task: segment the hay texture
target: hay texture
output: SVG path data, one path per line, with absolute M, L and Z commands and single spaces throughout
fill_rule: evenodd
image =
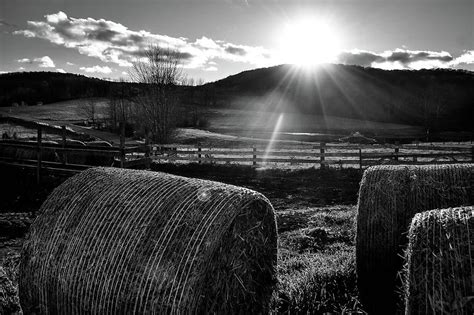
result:
M 416 214 L 412 221 L 409 233 L 409 243 L 406 253 L 405 301 L 406 307 L 406 314 L 448 314 L 467 315 L 474 314 L 474 206 L 429 211 Z
M 8 278 L 7 274 L 2 266 L 0 264 L 0 314 L 18 314 L 21 310 L 18 299 L 18 295 L 16 287 L 13 285 L 12 281 Z
M 24 313 L 99 314 L 130 314 L 137 313 L 176 314 L 207 313 L 230 314 L 234 313 L 251 314 L 267 313 L 276 278 L 277 238 L 274 210 L 268 200 L 262 195 L 250 190 L 215 182 L 187 178 L 154 172 L 108 168 L 93 168 L 85 171 L 67 180 L 52 193 L 41 207 L 39 216 L 31 226 L 30 234 L 23 247 L 20 268 L 20 299 Z
M 356 252 L 358 283 L 360 298 L 366 310 L 373 314 L 389 314 L 395 312 L 399 299 L 396 290 L 401 290 L 401 282 L 398 274 L 401 270 L 403 265 L 403 250 L 407 243 L 407 233 L 412 219 L 416 213 L 432 209 L 453 207 L 474 204 L 473 197 L 472 180 L 474 168 L 474 164 L 452 164 L 446 165 L 407 166 L 400 165 L 394 166 L 378 166 L 367 169 L 362 178 L 359 194 L 357 221 Z

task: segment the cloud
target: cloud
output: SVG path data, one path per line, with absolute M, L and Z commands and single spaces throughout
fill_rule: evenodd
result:
M 474 50 L 469 50 L 471 51 L 466 51 L 460 56 L 454 59 L 451 63 L 455 66 L 463 65 L 467 65 L 474 64 Z
M 56 68 L 56 71 L 62 73 L 66 73 L 66 71 L 64 69 L 60 68 Z
M 451 67 L 455 59 L 446 51 L 437 52 L 433 51 L 425 51 L 402 49 L 398 48 L 392 51 L 388 50 L 381 53 L 377 53 L 369 51 L 359 50 L 346 51 L 339 54 L 336 60 L 338 63 L 371 67 L 386 69 L 401 69 L 444 68 Z
M 8 27 L 13 28 L 17 28 L 18 26 L 14 24 L 12 24 L 8 22 L 3 19 L 0 19 L 0 26 Z
M 101 66 L 95 65 L 97 66 L 89 67 L 80 67 L 80 71 L 81 70 L 88 73 L 97 73 L 108 74 L 112 72 L 112 69 L 107 66 Z
M 97 58 L 106 63 L 113 63 L 121 67 L 130 67 L 133 61 L 143 58 L 143 51 L 151 44 L 179 51 L 179 56 L 185 68 L 207 68 L 210 62 L 219 59 L 250 64 L 260 66 L 275 64 L 270 51 L 261 47 L 245 46 L 208 38 L 204 36 L 193 41 L 183 37 L 173 37 L 152 33 L 145 30 L 132 30 L 122 24 L 105 19 L 81 18 L 68 17 L 66 13 L 60 11 L 57 13 L 46 15 L 44 21 L 28 21 L 26 29 L 14 31 L 14 34 L 24 36 L 28 38 L 38 38 L 46 40 L 54 44 L 76 50 L 81 54 L 91 57 Z
M 54 68 L 55 66 L 55 65 L 52 59 L 48 56 L 45 56 L 40 58 L 36 58 L 32 61 L 39 63 L 39 67 L 44 68 Z
M 245 56 L 246 54 L 247 53 L 245 48 L 240 47 L 229 44 L 227 44 L 225 48 L 225 51 L 231 54 L 242 56 Z
M 206 68 L 205 67 L 204 71 L 211 71 L 209 72 L 213 71 L 217 71 L 218 69 L 218 68 L 214 66 L 210 66 Z
M 23 59 L 18 59 L 17 62 L 20 63 L 30 63 L 31 65 L 32 61 L 32 60 L 28 58 L 21 58 Z
M 55 65 L 52 59 L 48 56 L 42 56 L 44 57 L 40 57 L 32 59 L 26 58 L 18 59 L 17 62 L 19 63 L 32 64 L 36 64 L 41 68 L 53 68 L 56 66 Z
M 75 64 L 70 62 L 69 62 L 65 63 L 70 66 L 73 66 Z

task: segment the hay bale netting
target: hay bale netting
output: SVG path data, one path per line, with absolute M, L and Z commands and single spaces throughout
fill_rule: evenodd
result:
M 450 314 L 467 315 L 474 314 L 474 206 L 428 211 L 416 214 L 412 221 L 408 236 L 409 242 L 406 252 L 405 279 L 405 296 L 406 314 Z
M 416 213 L 432 209 L 453 207 L 474 204 L 472 184 L 474 164 L 453 164 L 447 165 L 405 166 L 404 165 L 380 166 L 372 167 L 366 170 L 362 179 L 359 193 L 357 223 L 356 254 L 359 293 L 361 301 L 368 312 L 375 314 L 389 314 L 395 312 L 399 299 L 396 290 L 402 285 L 398 273 L 402 270 L 403 260 L 403 249 L 407 243 L 406 235 L 412 218 Z
M 20 301 L 25 312 L 74 314 L 79 313 L 159 313 L 242 313 L 255 314 L 267 312 L 276 278 L 277 240 L 275 216 L 272 206 L 264 196 L 251 190 L 215 182 L 181 177 L 155 172 L 109 168 L 93 168 L 74 176 L 55 189 L 42 206 L 38 217 L 31 226 L 29 235 L 23 247 L 20 270 Z

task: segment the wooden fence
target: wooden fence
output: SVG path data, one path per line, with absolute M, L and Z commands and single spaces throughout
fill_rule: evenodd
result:
M 422 164 L 445 163 L 466 163 L 474 161 L 474 146 L 466 146 L 400 145 L 365 145 L 329 144 L 323 143 L 311 145 L 298 145 L 284 146 L 276 144 L 270 146 L 236 147 L 217 147 L 181 145 L 151 145 L 125 146 L 125 138 L 120 136 L 120 146 L 81 146 L 72 144 L 66 140 L 67 133 L 64 127 L 61 142 L 43 141 L 42 128 L 38 127 L 36 141 L 20 141 L 4 140 L 0 141 L 0 163 L 5 164 L 36 169 L 37 180 L 40 180 L 41 172 L 45 170 L 56 172 L 74 173 L 93 166 L 142 167 L 149 168 L 151 161 L 170 163 L 191 163 L 232 164 L 291 168 L 300 165 L 319 167 L 353 167 L 362 169 L 371 165 L 386 164 Z M 31 153 L 25 155 L 17 154 L 20 151 Z M 79 163 L 73 159 L 82 156 Z
M 250 148 L 240 147 L 229 147 L 225 148 L 194 146 L 160 145 L 152 145 L 150 155 L 151 159 L 160 162 L 167 162 L 224 163 L 228 164 L 233 163 L 257 166 L 270 165 L 289 166 L 303 164 L 310 164 L 322 168 L 327 166 L 350 167 L 364 168 L 369 166 L 381 164 L 409 164 L 460 163 L 472 162 L 474 157 L 474 147 L 468 146 L 449 147 L 445 146 L 419 145 L 390 145 L 386 146 L 378 145 L 346 145 L 322 143 L 310 146 L 277 146 L 273 147 L 255 146 Z
M 25 168 L 36 169 L 36 174 L 37 180 L 39 183 L 43 171 L 68 174 L 75 173 L 94 166 L 114 166 L 124 168 L 139 166 L 143 166 L 148 169 L 150 161 L 149 156 L 150 145 L 132 146 L 125 146 L 125 138 L 120 136 L 120 146 L 113 146 L 109 145 L 105 142 L 86 145 L 79 141 L 73 142 L 68 141 L 67 137 L 68 133 L 65 127 L 63 127 L 62 139 L 59 142 L 43 140 L 43 127 L 38 125 L 36 141 L 0 140 L 0 164 L 20 167 Z

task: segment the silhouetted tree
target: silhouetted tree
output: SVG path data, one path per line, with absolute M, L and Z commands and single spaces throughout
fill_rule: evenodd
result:
M 164 48 L 152 44 L 144 53 L 144 58 L 133 63 L 131 75 L 135 82 L 142 83 L 140 93 L 135 99 L 138 106 L 140 120 L 144 123 L 145 129 L 150 131 L 152 140 L 159 143 L 168 143 L 176 124 L 176 117 L 178 101 L 178 97 L 175 87 L 180 84 L 183 77 L 180 53 L 174 49 Z

